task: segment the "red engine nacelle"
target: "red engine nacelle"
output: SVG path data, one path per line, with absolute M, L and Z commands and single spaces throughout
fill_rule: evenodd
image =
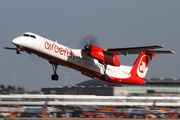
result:
M 109 64 L 115 66 L 120 66 L 120 64 L 119 60 L 116 55 L 110 55 L 103 52 L 103 49 L 95 46 L 91 46 L 91 48 L 88 48 L 89 54 L 88 55 L 93 57 L 99 60 L 99 62 L 103 64 L 107 64 L 108 65 Z

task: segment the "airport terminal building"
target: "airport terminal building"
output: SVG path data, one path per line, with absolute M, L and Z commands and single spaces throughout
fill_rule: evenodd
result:
M 144 85 L 132 85 L 114 84 L 105 82 L 100 80 L 94 79 L 83 82 L 75 85 L 71 85 L 63 87 L 59 87 L 53 88 L 54 87 L 46 88 L 42 88 L 41 91 L 42 92 L 45 94 L 49 94 L 66 95 L 88 95 L 107 96 L 173 96 L 175 97 L 180 96 L 180 79 L 176 79 L 152 78 L 147 78 L 149 79 L 145 79 L 146 84 Z

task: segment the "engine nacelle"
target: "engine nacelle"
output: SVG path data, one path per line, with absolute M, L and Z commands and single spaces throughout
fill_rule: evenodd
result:
M 103 52 L 103 49 L 95 46 L 91 46 L 91 50 L 90 50 L 88 55 L 93 57 L 99 60 L 99 62 L 103 64 L 107 64 L 108 65 L 109 64 L 115 66 L 120 66 L 120 64 L 119 60 L 116 55 L 110 55 Z

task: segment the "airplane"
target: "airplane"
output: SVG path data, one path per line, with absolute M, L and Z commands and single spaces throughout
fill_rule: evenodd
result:
M 151 50 L 154 49 L 163 48 L 163 46 L 161 45 L 146 46 L 138 47 L 121 48 L 105 49 L 99 47 L 88 43 L 85 45 L 83 49 L 73 49 L 58 43 L 36 34 L 29 32 L 27 32 L 12 40 L 12 42 L 17 48 L 3 47 L 6 49 L 15 50 L 18 55 L 25 51 L 30 54 L 35 54 L 41 58 L 48 60 L 50 64 L 52 64 L 54 74 L 50 77 L 53 81 L 57 81 L 60 77 L 56 73 L 58 65 L 64 66 L 78 71 L 82 74 L 92 78 L 96 78 L 104 81 L 112 83 L 127 84 L 134 84 L 141 85 L 145 84 L 144 79 L 147 72 L 149 63 L 156 54 L 176 54 L 172 51 L 163 51 Z M 133 66 L 129 66 L 121 65 L 117 55 L 123 55 L 127 56 L 129 54 L 139 54 L 139 56 L 135 62 Z
M 150 108 L 150 109 L 143 108 L 139 109 L 132 109 L 131 112 L 131 116 L 137 115 L 138 116 L 143 116 L 145 118 L 146 115 L 148 118 L 156 118 L 158 117 L 153 114 L 158 112 L 155 110 L 157 109 L 155 103 L 156 105 L 156 100 L 154 100 L 153 104 Z
M 47 98 L 45 103 L 43 107 L 29 107 L 25 108 L 23 113 L 28 114 L 34 114 L 35 115 L 40 114 L 47 111 L 49 109 L 47 108 L 48 102 L 48 98 Z

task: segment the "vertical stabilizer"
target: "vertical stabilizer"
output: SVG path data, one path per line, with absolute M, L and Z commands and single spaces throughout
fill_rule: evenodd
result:
M 45 110 L 47 108 L 48 104 L 48 102 L 49 98 L 47 98 L 45 103 L 43 107 Z
M 156 108 L 156 100 L 154 100 L 152 107 L 151 105 L 151 110 L 155 110 Z
M 149 67 L 150 62 L 155 55 L 154 53 L 148 53 L 148 51 L 143 51 L 139 56 L 134 64 L 134 66 L 132 68 L 130 73 L 132 74 L 130 75 L 134 75 L 133 76 L 142 80 L 144 80 L 146 74 L 148 70 L 148 65 Z

